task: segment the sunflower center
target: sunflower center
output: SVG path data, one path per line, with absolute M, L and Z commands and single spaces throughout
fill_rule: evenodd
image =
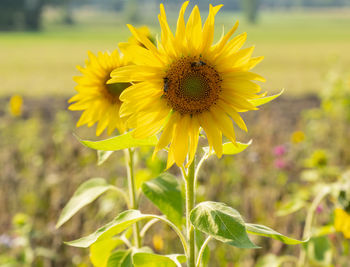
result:
M 175 110 L 183 114 L 197 114 L 209 109 L 217 100 L 221 91 L 221 77 L 215 69 L 200 58 L 190 57 L 184 57 L 171 64 L 164 80 L 164 96 L 167 100 L 169 105 Z
M 111 103 L 118 103 L 120 102 L 119 97 L 122 92 L 128 87 L 132 84 L 128 83 L 119 83 L 107 84 L 107 82 L 110 78 L 110 75 L 108 75 L 105 80 L 105 85 L 104 89 L 102 93 L 109 99 Z
M 106 84 L 106 88 L 107 90 L 111 95 L 119 97 L 122 92 L 128 87 L 132 84 L 129 83 L 115 83 L 111 84 Z

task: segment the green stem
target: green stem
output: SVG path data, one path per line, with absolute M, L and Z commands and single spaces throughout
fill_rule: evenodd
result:
M 140 232 L 141 238 L 143 239 L 146 233 L 153 225 L 159 221 L 159 220 L 160 219 L 156 218 L 151 220 L 145 224 Z
M 126 162 L 128 181 L 128 187 L 130 202 L 130 209 L 138 209 L 138 205 L 136 187 L 135 183 L 134 170 L 134 153 L 132 149 L 127 149 L 126 151 L 125 149 Z M 140 233 L 139 226 L 138 222 L 133 225 L 133 228 L 134 246 L 139 249 L 141 246 L 141 238 Z
M 195 186 L 197 184 L 198 176 L 200 170 L 202 165 L 205 161 L 207 158 L 208 160 L 209 154 L 207 153 L 205 153 L 197 165 L 195 171 L 195 175 L 194 182 Z
M 170 221 L 164 217 L 162 216 L 153 215 L 150 217 L 158 219 L 166 223 L 175 231 L 178 236 L 179 237 L 184 249 L 184 251 L 187 257 L 188 257 L 188 249 L 187 245 L 186 240 L 181 231 L 177 226 Z
M 205 249 L 212 237 L 210 236 L 208 236 L 206 240 L 203 243 L 198 254 L 197 260 L 196 267 L 200 267 L 202 257 L 204 253 Z
M 308 210 L 305 223 L 302 239 L 304 240 L 311 236 L 311 229 L 314 216 L 317 207 L 325 196 L 329 193 L 329 189 L 330 188 L 326 187 L 320 191 L 311 204 L 310 208 Z M 306 253 L 304 248 L 300 253 L 299 257 L 298 264 L 299 267 L 305 267 Z
M 193 208 L 194 208 L 195 202 L 195 186 L 194 182 L 195 178 L 195 162 L 193 161 L 189 167 L 186 177 L 186 221 L 187 237 L 189 250 L 188 253 L 188 267 L 195 267 L 195 233 L 194 228 L 190 221 L 190 213 Z

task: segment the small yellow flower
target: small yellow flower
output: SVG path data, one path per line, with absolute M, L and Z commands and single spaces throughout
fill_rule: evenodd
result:
M 107 133 L 110 135 L 116 128 L 121 133 L 125 132 L 126 128 L 124 119 L 120 118 L 119 111 L 121 104 L 119 97 L 122 91 L 126 88 L 130 86 L 130 82 L 122 82 L 109 84 L 105 83 L 110 79 L 110 73 L 115 69 L 127 65 L 127 62 L 116 50 L 112 53 L 104 52 L 106 53 L 99 52 L 96 57 L 92 52 L 88 52 L 89 58 L 86 62 L 86 67 L 77 66 L 78 70 L 84 75 L 75 77 L 74 80 L 79 84 L 74 88 L 78 93 L 69 100 L 69 103 L 75 102 L 69 106 L 69 110 L 84 110 L 77 124 L 77 127 L 87 124 L 89 128 L 96 123 L 98 123 L 96 131 L 96 135 L 99 136 L 107 127 Z
M 328 162 L 328 158 L 327 153 L 325 150 L 319 149 L 314 151 L 310 158 L 306 160 L 306 166 L 312 168 L 318 167 L 322 167 L 326 166 Z
M 134 128 L 134 137 L 141 139 L 162 132 L 154 153 L 164 148 L 170 144 L 167 168 L 175 163 L 180 167 L 188 157 L 187 166 L 193 161 L 197 149 L 200 127 L 206 134 L 210 148 L 215 150 L 217 156 L 221 157 L 223 152 L 222 143 L 223 134 L 232 142 L 236 142 L 232 119 L 242 129 L 247 132 L 247 128 L 239 113 L 251 110 L 258 110 L 254 101 L 265 95 L 260 93 L 260 86 L 253 81 L 266 81 L 262 76 L 249 71 L 261 61 L 264 57 L 251 57 L 255 47 L 241 49 L 246 39 L 246 33 L 241 34 L 230 40 L 237 28 L 238 23 L 213 46 L 215 16 L 222 6 L 210 6 L 208 17 L 203 27 L 198 6 L 194 7 L 186 24 L 184 18 L 184 13 L 189 3 L 187 0 L 182 6 L 178 19 L 176 31 L 174 35 L 168 24 L 164 6 L 160 4 L 160 15 L 158 16 L 161 28 L 161 39 L 156 47 L 141 31 L 128 24 L 128 26 L 133 35 L 145 47 L 129 44 L 123 44 L 119 47 L 124 53 L 132 58 L 134 65 L 119 68 L 112 72 L 112 78 L 108 83 L 138 81 L 123 92 L 120 97 L 123 102 L 120 112 L 122 116 L 128 117 L 127 123 L 129 128 Z
M 163 239 L 161 235 L 157 234 L 156 234 L 154 235 L 153 236 L 153 240 L 152 238 L 153 244 L 153 246 L 156 251 L 161 251 L 163 249 L 164 245 Z
M 13 95 L 10 99 L 9 106 L 9 110 L 11 115 L 16 117 L 21 115 L 22 113 L 23 98 L 19 95 Z
M 12 223 L 17 227 L 24 227 L 22 226 L 27 225 L 30 220 L 29 221 L 29 216 L 27 214 L 21 213 L 16 213 L 12 219 Z
M 304 132 L 300 131 L 295 131 L 294 133 L 293 131 L 291 138 L 291 142 L 295 144 L 303 142 L 305 140 L 305 136 Z
M 350 214 L 347 213 L 347 212 L 340 208 L 336 208 L 335 211 L 334 228 L 335 226 L 336 231 L 341 232 L 343 233 L 344 237 L 349 239 L 350 237 Z

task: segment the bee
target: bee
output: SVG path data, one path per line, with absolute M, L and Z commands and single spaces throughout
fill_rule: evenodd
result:
M 206 65 L 206 63 L 201 60 L 194 62 L 191 63 L 191 67 L 200 67 Z
M 166 77 L 163 78 L 164 84 L 164 93 L 166 93 L 167 92 L 169 88 L 169 84 L 167 83 L 169 83 L 169 79 Z

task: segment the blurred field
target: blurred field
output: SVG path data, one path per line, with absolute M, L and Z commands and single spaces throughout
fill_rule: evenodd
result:
M 0 217 L 0 266 L 7 258 L 16 257 L 18 261 L 7 267 L 38 266 L 91 266 L 78 264 L 88 263 L 88 250 L 69 247 L 62 242 L 72 240 L 91 232 L 113 218 L 126 207 L 121 197 L 112 193 L 99 199 L 84 209 L 65 225 L 59 229 L 53 228 L 64 206 L 80 184 L 92 177 L 102 177 L 122 188 L 126 188 L 125 172 L 123 166 L 123 153 L 117 151 L 103 166 L 96 166 L 96 152 L 83 146 L 73 137 L 72 131 L 87 139 L 95 139 L 94 130 L 86 127 L 75 129 L 78 114 L 66 110 L 66 100 L 61 97 L 47 97 L 40 99 L 33 99 L 26 97 L 24 101 L 23 115 L 17 119 L 6 114 L 7 99 L 0 98 L 0 162 L 4 163 L 0 177 L 0 214 L 6 214 Z M 289 142 L 290 131 L 294 130 L 301 112 L 307 108 L 317 107 L 319 103 L 316 98 L 289 100 L 281 99 L 259 112 L 253 112 L 245 115 L 249 129 L 248 135 L 238 132 L 240 142 L 254 138 L 252 147 L 245 153 L 232 157 L 224 157 L 221 161 L 214 157 L 206 163 L 199 177 L 198 202 L 206 200 L 222 201 L 230 204 L 241 211 L 247 221 L 264 223 L 295 237 L 300 237 L 300 225 L 286 219 L 276 218 L 276 203 L 287 191 L 281 187 L 288 180 L 287 175 L 275 169 L 273 164 L 272 146 Z M 298 247 L 287 248 L 278 242 L 265 240 L 260 239 L 259 244 L 263 246 L 264 250 L 240 250 L 213 242 L 212 266 L 227 267 L 223 262 L 240 261 L 244 267 L 252 265 L 252 258 L 269 253 L 293 253 L 297 253 Z M 137 163 L 140 175 L 146 175 L 155 166 L 160 171 L 164 170 L 166 159 L 164 155 L 159 160 L 151 161 L 151 149 L 142 149 L 140 157 Z M 162 234 L 167 245 L 159 253 L 181 252 L 175 235 L 165 225 L 159 224 L 152 230 Z M 27 230 L 24 234 L 17 229 L 13 217 L 20 212 L 28 216 Z M 145 213 L 158 213 L 157 209 L 143 196 L 141 210 Z M 22 235 L 29 240 L 30 245 L 17 244 Z M 152 247 L 151 232 L 146 240 L 146 244 Z M 31 265 L 22 263 L 31 260 L 31 253 L 35 256 Z M 177 168 L 173 167 L 170 172 L 179 175 Z M 9 244 L 3 240 L 11 239 Z M 291 175 L 293 180 L 294 169 Z
M 322 87 L 322 78 L 329 68 L 335 64 L 344 69 L 350 69 L 350 54 L 346 52 L 350 47 L 350 10 L 336 10 L 332 11 L 314 11 L 304 12 L 294 11 L 262 12 L 258 26 L 246 25 L 240 14 L 228 13 L 220 13 L 217 19 L 218 28 L 216 32 L 217 38 L 221 33 L 221 25 L 225 25 L 226 31 L 232 26 L 235 20 L 239 19 L 241 23 L 238 32 L 247 31 L 248 35 L 247 45 L 256 45 L 255 56 L 265 55 L 265 60 L 255 70 L 267 77 L 267 82 L 263 88 L 267 90 L 276 91 L 281 88 L 286 88 L 286 94 L 295 95 L 316 92 Z M 118 42 L 126 40 L 130 34 L 119 13 L 100 13 L 84 10 L 76 14 L 76 24 L 71 27 L 64 26 L 57 24 L 55 10 L 48 10 L 45 17 L 45 31 L 38 33 L 0 33 L 0 95 L 5 96 L 17 93 L 29 96 L 41 96 L 54 95 L 69 96 L 74 93 L 74 83 L 71 78 L 79 72 L 74 68 L 78 64 L 83 64 L 86 57 L 86 51 L 112 50 L 116 47 Z M 147 23 L 151 24 L 155 32 L 160 31 L 155 18 L 148 18 Z M 170 21 L 175 22 L 176 13 L 169 15 Z

